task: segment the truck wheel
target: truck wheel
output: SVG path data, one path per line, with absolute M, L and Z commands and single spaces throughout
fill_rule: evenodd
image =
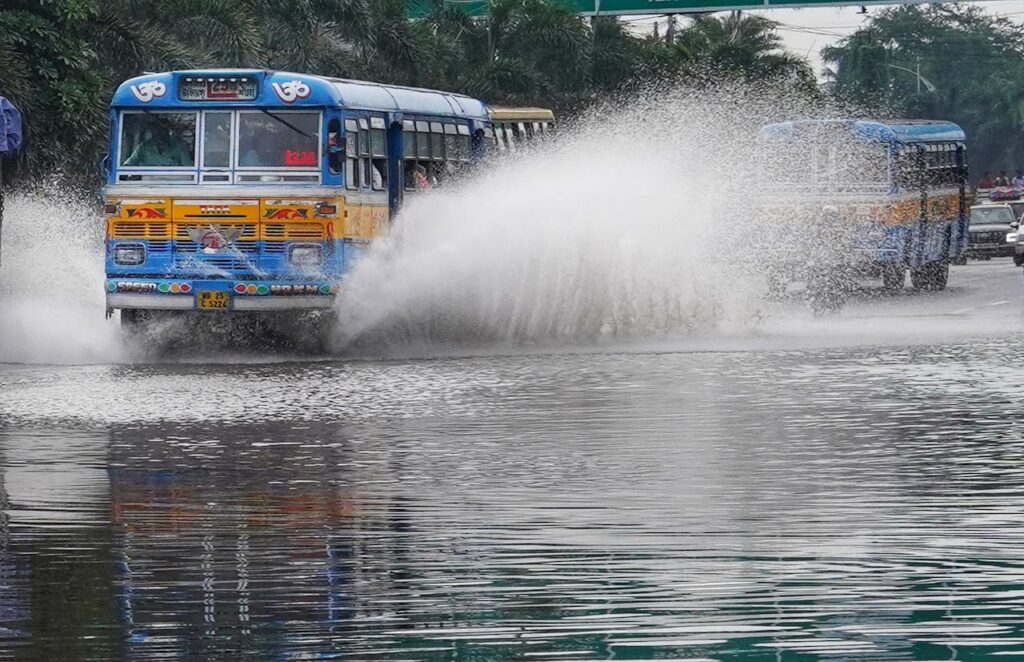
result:
M 882 275 L 883 287 L 886 292 L 893 293 L 897 292 L 903 289 L 906 277 L 906 272 L 902 265 L 886 265 L 882 267 Z

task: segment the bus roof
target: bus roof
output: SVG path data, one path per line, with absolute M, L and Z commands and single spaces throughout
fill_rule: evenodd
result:
M 274 108 L 324 106 L 376 111 L 451 116 L 480 121 L 488 120 L 484 103 L 467 96 L 432 90 L 326 77 L 308 74 L 247 69 L 203 69 L 146 74 L 123 82 L 114 93 L 111 106 L 119 108 L 148 108 L 193 106 L 197 108 L 247 106 Z M 198 77 L 224 79 L 248 77 L 257 79 L 258 87 L 256 98 L 248 101 L 224 100 L 185 101 L 178 98 L 178 89 L 181 79 Z
M 489 116 L 492 121 L 554 121 L 555 117 L 553 111 L 549 109 L 534 107 L 518 107 L 496 106 L 488 106 L 487 111 Z
M 965 132 L 955 123 L 935 120 L 864 120 L 831 119 L 827 120 L 802 120 L 776 123 L 767 125 L 760 130 L 761 138 L 772 138 L 785 139 L 794 138 L 803 133 L 819 129 L 836 128 L 844 126 L 860 138 L 885 142 L 913 143 L 918 142 L 962 142 L 966 140 Z

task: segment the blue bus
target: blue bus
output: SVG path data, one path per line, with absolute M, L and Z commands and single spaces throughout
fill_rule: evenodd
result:
M 105 161 L 106 297 L 108 316 L 119 309 L 123 324 L 131 326 L 166 311 L 229 312 L 305 311 L 330 309 L 345 274 L 374 237 L 384 232 L 404 199 L 459 175 L 479 161 L 495 138 L 485 105 L 476 99 L 450 93 L 282 72 L 232 69 L 152 73 L 125 81 L 114 94 L 110 111 L 110 153 Z
M 761 193 L 766 199 L 761 215 L 773 230 L 776 244 L 765 261 L 771 278 L 803 278 L 810 289 L 817 283 L 833 283 L 850 275 L 880 277 L 886 290 L 895 291 L 903 288 L 908 270 L 915 289 L 943 290 L 947 283 L 950 263 L 963 261 L 968 245 L 968 177 L 966 163 L 966 136 L 959 126 L 950 122 L 918 120 L 803 120 L 770 124 L 760 130 Z

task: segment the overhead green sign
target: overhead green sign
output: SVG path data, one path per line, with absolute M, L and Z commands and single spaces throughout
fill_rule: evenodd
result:
M 714 11 L 760 9 L 776 7 L 855 6 L 874 4 L 909 4 L 905 2 L 901 3 L 895 0 L 838 1 L 834 0 L 764 0 L 760 1 L 728 0 L 557 0 L 582 15 L 666 14 L 677 13 L 694 13 Z M 485 16 L 489 4 L 488 0 L 445 0 L 446 4 L 459 7 L 472 16 Z M 411 0 L 409 4 L 412 17 L 421 17 L 427 14 L 431 5 L 430 0 Z M 912 3 L 927 0 L 911 0 Z

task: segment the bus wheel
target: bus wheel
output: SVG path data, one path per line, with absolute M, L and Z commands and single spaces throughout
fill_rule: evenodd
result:
M 121 328 L 130 331 L 136 330 L 144 323 L 145 319 L 143 311 L 132 309 L 122 309 L 120 312 L 120 322 Z
M 932 283 L 934 291 L 941 291 L 945 290 L 948 282 L 949 272 L 949 263 L 944 260 L 934 264 L 932 279 Z
M 949 267 L 948 262 L 942 261 L 940 262 L 932 262 L 911 270 L 911 281 L 914 289 L 924 291 L 940 291 L 945 289 L 948 281 Z
M 819 316 L 840 310 L 845 303 L 846 293 L 842 285 L 841 279 L 834 273 L 823 272 L 811 275 L 807 282 L 806 297 L 808 304 L 814 314 Z
M 882 275 L 883 287 L 886 292 L 894 293 L 900 291 L 904 286 L 906 276 L 906 272 L 902 265 L 884 265 L 882 268 Z

